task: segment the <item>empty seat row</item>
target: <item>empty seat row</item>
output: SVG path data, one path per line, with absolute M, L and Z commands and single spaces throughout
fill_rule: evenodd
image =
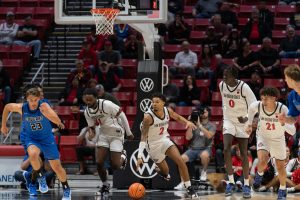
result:
M 47 7 L 54 7 L 54 0 L 1 0 L 1 6 L 4 7 L 40 7 L 38 6 Z
M 15 19 L 23 19 L 27 17 L 27 16 L 31 16 L 35 19 L 44 19 L 53 20 L 54 14 L 54 8 L 52 7 L 15 7 L 0 7 L 0 19 L 5 19 L 6 17 L 7 12 L 13 12 L 15 15 Z

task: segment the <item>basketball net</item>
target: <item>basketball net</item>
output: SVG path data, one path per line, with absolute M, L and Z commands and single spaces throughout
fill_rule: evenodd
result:
M 96 27 L 96 34 L 99 35 L 101 34 L 106 35 L 112 35 L 114 32 L 114 22 L 116 18 L 120 11 L 119 9 L 107 8 L 97 8 L 95 9 L 91 9 L 91 14 L 92 14 L 95 21 Z

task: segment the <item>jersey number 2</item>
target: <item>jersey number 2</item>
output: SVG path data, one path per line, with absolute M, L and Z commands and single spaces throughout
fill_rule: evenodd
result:
M 159 135 L 162 135 L 164 131 L 164 127 L 162 127 L 161 126 Z
M 39 122 L 35 123 L 30 123 L 31 128 L 33 131 L 42 130 L 43 128 L 41 123 Z
M 274 123 L 270 124 L 272 123 L 266 123 L 267 129 L 268 130 L 275 130 L 275 124 Z

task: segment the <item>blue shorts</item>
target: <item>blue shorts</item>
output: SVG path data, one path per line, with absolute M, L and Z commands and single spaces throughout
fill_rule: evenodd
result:
M 189 149 L 183 154 L 187 155 L 188 159 L 189 157 L 189 162 L 192 162 L 198 159 L 200 159 L 200 154 L 201 156 L 202 152 L 207 151 L 210 157 L 212 155 L 211 150 L 210 148 L 206 148 L 204 149 Z
M 42 140 L 38 140 L 33 138 L 27 137 L 26 140 L 26 150 L 30 145 L 34 145 L 37 146 L 44 155 L 44 158 L 47 160 L 58 160 L 59 158 L 59 152 L 55 140 L 54 136 L 52 136 Z

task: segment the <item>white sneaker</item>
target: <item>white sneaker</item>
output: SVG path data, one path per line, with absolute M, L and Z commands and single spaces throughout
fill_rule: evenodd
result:
M 207 172 L 203 170 L 201 172 L 200 181 L 206 181 L 207 179 Z
M 295 192 L 295 188 L 293 187 L 289 187 L 291 188 L 286 188 L 287 193 L 291 193 Z
M 175 188 L 174 186 L 174 190 L 184 190 L 185 188 L 183 182 L 180 182 Z

